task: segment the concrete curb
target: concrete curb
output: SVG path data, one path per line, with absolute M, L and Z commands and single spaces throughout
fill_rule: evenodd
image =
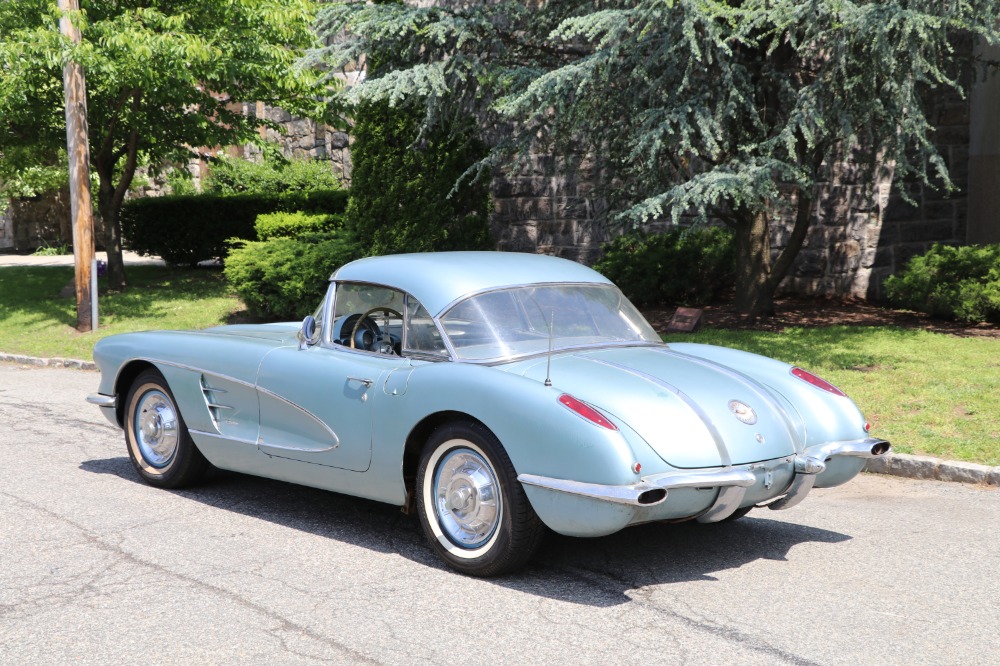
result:
M 968 462 L 941 460 L 937 458 L 904 454 L 888 454 L 888 455 L 868 460 L 863 472 L 915 479 L 944 481 L 996 486 L 1000 486 L 1000 466 L 994 467 Z M 75 359 L 53 358 L 40 358 L 0 352 L 0 362 L 8 362 L 39 367 L 76 369 L 90 371 L 99 370 L 94 362 Z
M 863 471 L 907 478 L 933 480 L 1000 486 L 1000 467 L 993 467 L 969 462 L 951 461 L 931 457 L 902 454 L 890 454 L 879 458 L 869 459 Z
M 75 359 L 55 358 L 41 358 L 0 352 L 0 362 L 5 362 L 29 365 L 37 367 L 62 368 L 77 369 L 91 371 L 99 370 L 94 362 Z

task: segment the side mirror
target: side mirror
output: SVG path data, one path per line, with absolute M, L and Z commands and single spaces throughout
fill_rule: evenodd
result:
M 300 350 L 317 343 L 316 337 L 317 323 L 313 316 L 309 315 L 304 318 L 300 330 L 297 335 Z

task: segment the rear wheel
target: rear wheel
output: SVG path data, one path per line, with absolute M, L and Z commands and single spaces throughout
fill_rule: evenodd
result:
M 127 446 L 131 461 L 142 478 L 151 485 L 163 488 L 176 488 L 196 482 L 202 477 L 208 467 L 208 462 L 198 450 L 190 436 L 173 396 L 162 374 L 153 368 L 141 373 L 133 383 L 127 395 L 124 427 Z
M 424 449 L 417 473 L 417 508 L 422 527 L 433 549 L 449 566 L 463 573 L 478 576 L 495 576 L 510 572 L 524 565 L 536 551 L 544 534 L 544 526 L 531 507 L 508 456 L 495 436 L 480 423 L 461 421 L 440 427 L 432 435 Z

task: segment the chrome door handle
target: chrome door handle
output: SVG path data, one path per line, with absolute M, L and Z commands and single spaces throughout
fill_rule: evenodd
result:
M 368 389 L 374 382 L 374 380 L 365 378 L 353 377 L 347 377 L 348 381 L 354 381 L 363 384 Z

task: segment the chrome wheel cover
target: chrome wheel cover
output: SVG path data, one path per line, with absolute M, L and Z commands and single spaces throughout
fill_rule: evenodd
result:
M 169 397 L 160 390 L 150 390 L 142 395 L 136 408 L 133 420 L 133 431 L 138 449 L 145 461 L 150 465 L 157 468 L 166 467 L 172 460 L 177 450 L 179 439 L 178 421 L 175 407 Z
M 468 448 L 457 448 L 447 453 L 440 461 L 435 470 L 432 493 L 438 524 L 449 541 L 462 548 L 474 549 L 489 541 L 496 531 L 502 515 L 502 498 L 497 477 L 492 467 L 482 455 Z

